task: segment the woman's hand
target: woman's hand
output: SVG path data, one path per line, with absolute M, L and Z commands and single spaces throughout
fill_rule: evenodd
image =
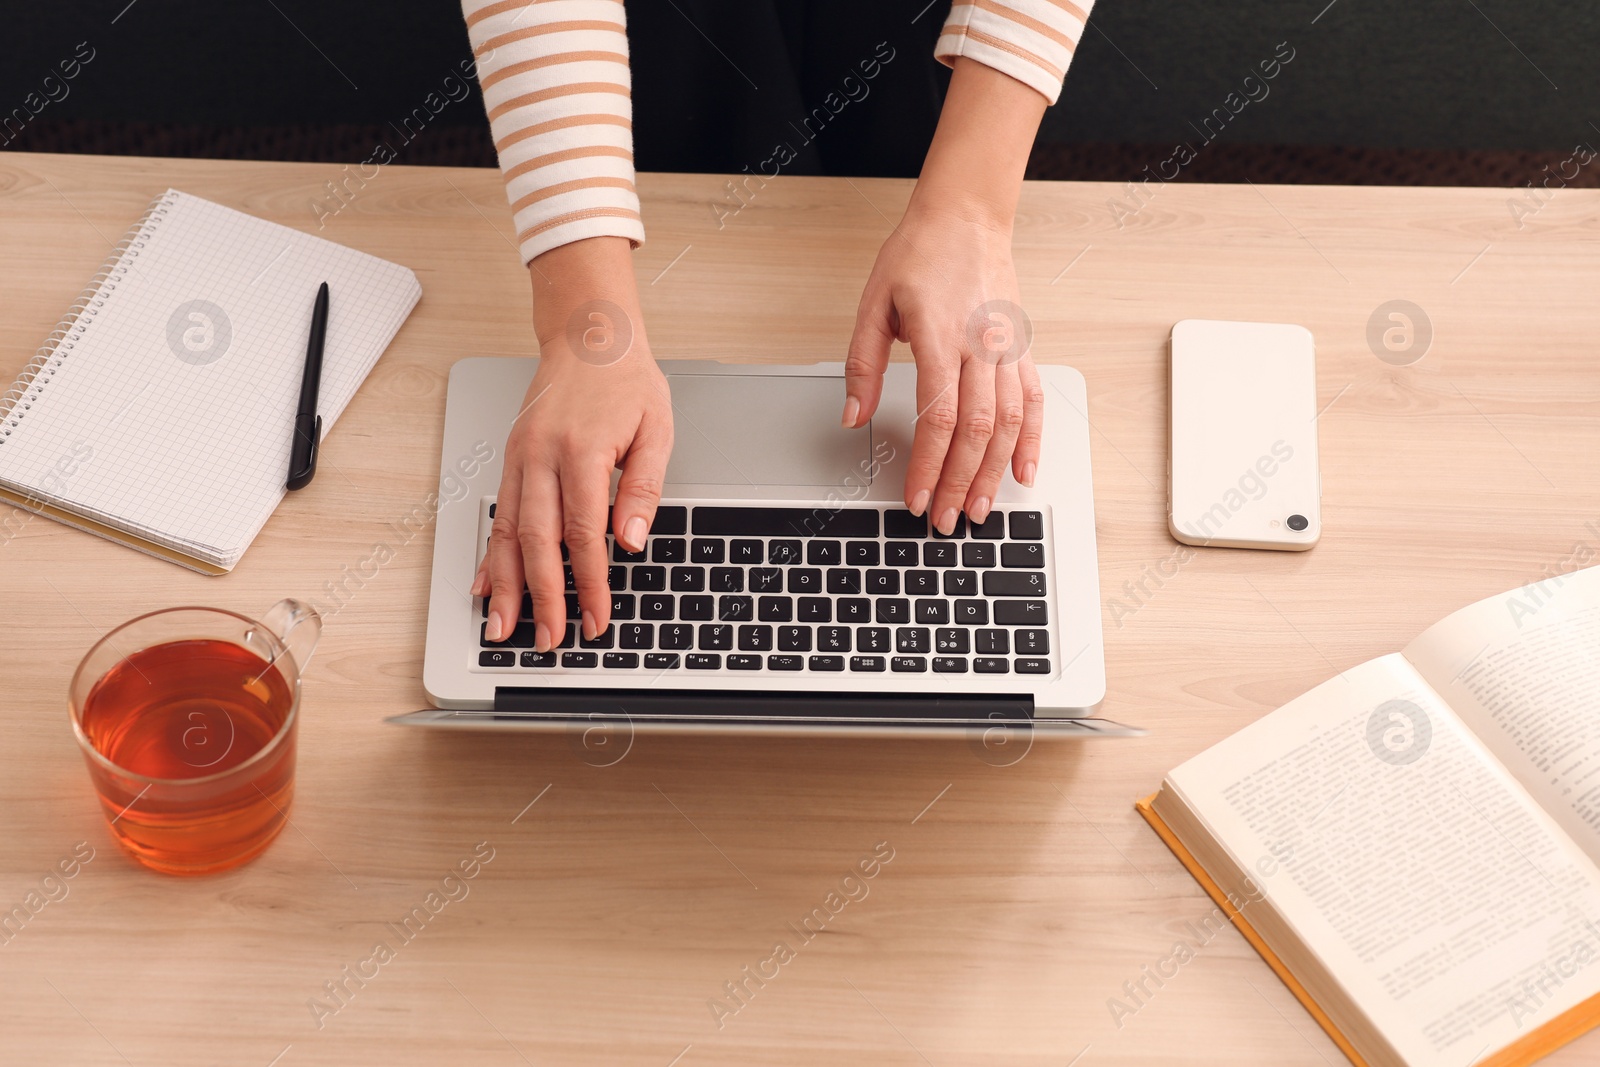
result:
M 672 412 L 667 384 L 651 355 L 643 329 L 626 239 L 596 238 L 556 248 L 533 261 L 535 323 L 540 345 L 540 364 L 509 433 L 488 552 L 474 580 L 472 595 L 490 595 L 486 637 L 502 641 L 516 626 L 524 583 L 532 596 L 536 651 L 544 652 L 561 643 L 566 621 L 562 544 L 567 548 L 581 611 L 581 636 L 591 639 L 608 626 L 611 600 L 606 540 L 611 470 L 621 468 L 611 524 L 618 542 L 633 552 L 642 549 L 657 506 L 673 439 Z
M 861 427 L 876 411 L 893 341 L 909 342 L 917 367 L 917 420 L 904 497 L 913 513 L 930 515 L 937 530 L 949 534 L 963 509 L 975 523 L 986 520 L 1008 465 L 1019 483 L 1032 486 L 1040 455 L 1043 391 L 1029 353 L 1031 326 L 1022 310 L 1010 248 L 1013 220 L 1027 158 L 1047 101 L 1038 92 L 1000 72 L 964 57 L 957 59 L 939 125 L 905 216 L 882 248 L 863 293 L 846 363 L 845 427 Z

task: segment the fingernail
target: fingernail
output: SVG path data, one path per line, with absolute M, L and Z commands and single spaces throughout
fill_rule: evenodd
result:
M 1023 486 L 1031 488 L 1034 484 L 1036 473 L 1036 463 L 1030 461 L 1024 465 L 1020 481 Z
M 991 506 L 989 498 L 980 496 L 974 501 L 973 506 L 968 509 L 968 514 L 973 523 L 982 524 L 988 516 Z
M 936 525 L 940 532 L 945 534 L 949 534 L 954 530 L 958 515 L 957 509 L 951 507 L 944 511 Z
M 486 626 L 485 637 L 491 641 L 497 641 L 501 639 L 503 631 L 503 624 L 500 612 L 491 610 Z
M 919 516 L 923 515 L 928 505 L 931 495 L 930 490 L 922 490 L 915 495 L 911 503 L 911 512 L 915 515 Z
M 643 517 L 635 516 L 628 521 L 625 528 L 625 534 L 630 548 L 637 551 L 643 548 L 647 534 L 648 528 Z
M 476 596 L 481 596 L 485 595 L 485 591 L 484 587 L 486 576 L 479 573 L 475 578 L 471 588 L 471 595 Z
M 592 613 L 586 610 L 582 613 L 583 629 L 583 635 L 586 640 L 591 640 L 597 636 L 599 631 L 594 619 Z
M 534 648 L 536 652 L 542 653 L 549 651 L 552 646 L 550 631 L 544 623 L 536 624 Z
M 859 400 L 853 396 L 848 396 L 843 409 L 842 425 L 847 428 L 853 428 L 856 424 L 860 410 Z

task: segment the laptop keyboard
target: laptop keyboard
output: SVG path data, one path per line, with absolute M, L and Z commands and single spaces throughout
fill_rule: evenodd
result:
M 482 668 L 524 668 L 537 672 L 619 674 L 630 672 L 695 671 L 837 674 L 1048 674 L 1052 671 L 1049 603 L 1056 596 L 1046 563 L 1044 514 L 1037 510 L 995 509 L 983 524 L 970 524 L 964 515 L 949 537 L 931 530 L 926 518 L 897 509 L 660 505 L 644 552 L 630 553 L 608 536 L 611 624 L 593 640 L 581 639 L 579 606 L 570 565 L 566 566 L 566 630 L 556 650 L 535 653 L 531 600 L 525 590 L 518 625 L 506 641 L 490 642 L 483 636 L 489 600 L 483 597 L 475 620 Z

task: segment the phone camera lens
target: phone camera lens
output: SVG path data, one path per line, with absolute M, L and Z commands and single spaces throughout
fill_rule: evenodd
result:
M 1304 515 L 1295 514 L 1287 517 L 1287 525 L 1291 530 L 1298 531 L 1303 531 L 1309 526 L 1308 520 Z

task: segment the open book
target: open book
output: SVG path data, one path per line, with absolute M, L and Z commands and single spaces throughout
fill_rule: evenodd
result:
M 1529 1063 L 1600 1022 L 1600 566 L 1550 579 L 1462 609 L 1424 632 L 1402 652 L 1364 663 L 1319 686 L 1172 771 L 1138 809 L 1356 1064 L 1456 1067 Z

